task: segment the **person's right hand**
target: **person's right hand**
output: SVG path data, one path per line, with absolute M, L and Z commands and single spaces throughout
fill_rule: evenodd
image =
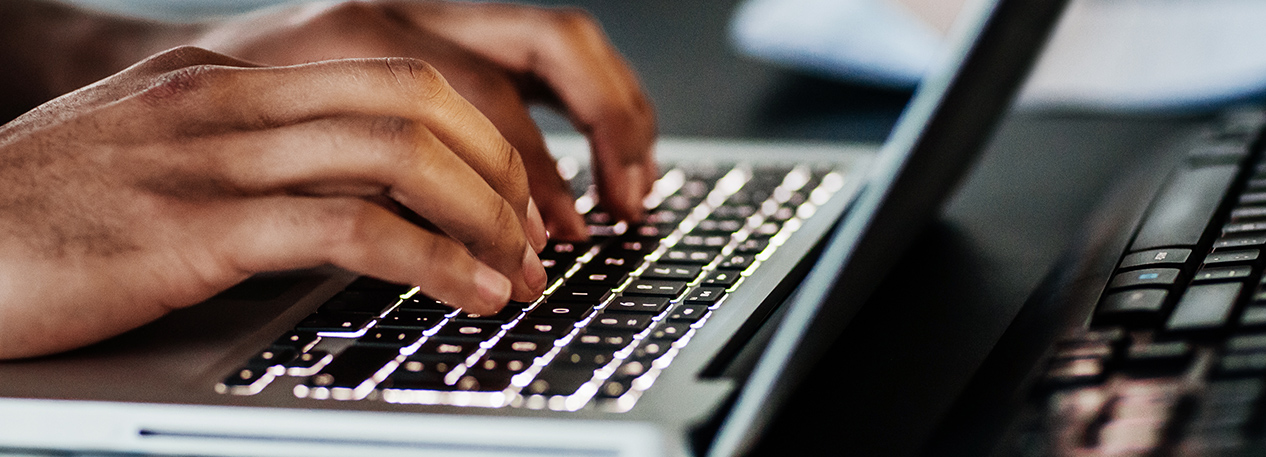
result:
M 42 105 L 0 129 L 0 297 L 0 358 L 24 357 L 60 351 L 104 339 L 150 321 L 174 309 L 198 303 L 257 272 L 334 265 L 391 281 L 418 285 L 426 294 L 478 314 L 499 309 L 508 299 L 529 300 L 541 294 L 547 278 L 535 253 L 546 243 L 545 229 L 530 200 L 522 159 L 491 122 L 452 89 L 434 69 L 421 61 L 401 58 L 342 60 L 282 67 L 261 67 L 197 48 L 180 48 L 155 56 L 105 80 Z M 409 211 L 423 217 L 430 229 L 405 220 Z

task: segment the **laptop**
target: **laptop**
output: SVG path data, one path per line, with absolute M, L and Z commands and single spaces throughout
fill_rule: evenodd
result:
M 736 455 L 748 451 L 790 389 L 865 301 L 868 294 L 968 168 L 1003 113 L 1060 11 L 1061 1 L 984 1 L 963 28 L 946 66 L 922 85 L 882 149 L 855 145 L 665 139 L 656 147 L 666 171 L 645 203 L 652 214 L 646 225 L 611 223 L 597 207 L 585 181 L 585 144 L 577 138 L 549 138 L 565 173 L 576 178 L 577 207 L 585 213 L 594 239 L 586 243 L 551 242 L 544 254 L 552 282 L 543 298 L 531 303 L 514 303 L 493 317 L 465 314 L 406 285 L 391 284 L 332 268 L 260 275 L 212 299 L 106 342 L 56 356 L 0 363 L 0 448 L 215 455 Z

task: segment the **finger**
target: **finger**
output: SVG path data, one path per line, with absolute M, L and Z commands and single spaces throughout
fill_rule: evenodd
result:
M 549 152 L 539 128 L 529 114 L 528 109 L 511 85 L 486 85 L 470 90 L 467 98 L 476 106 L 495 124 L 505 137 L 520 153 L 529 177 L 529 184 L 533 198 L 530 204 L 537 208 L 544 220 L 544 226 L 552 236 L 559 239 L 576 240 L 586 239 L 588 235 L 584 221 L 575 209 L 575 205 L 569 185 L 559 174 L 556 162 Z M 545 239 L 542 232 L 542 243 L 536 246 L 543 248 Z
M 445 236 L 426 231 L 371 203 L 356 198 L 314 198 L 275 196 L 235 202 L 214 213 L 216 221 L 208 225 L 229 225 L 228 229 L 216 232 L 217 246 L 231 268 L 248 273 L 320 266 L 327 263 L 390 281 L 416 285 L 425 293 L 453 306 L 477 313 L 495 313 L 510 299 L 511 283 L 505 276 L 472 257 L 461 244 Z
M 463 244 L 477 257 L 512 279 L 516 300 L 533 300 L 545 287 L 545 274 L 533 250 L 526 246 L 522 228 L 510 205 L 464 162 L 425 129 L 403 119 L 355 117 L 317 120 L 274 129 L 228 133 L 182 144 L 193 160 L 179 166 L 186 170 L 173 179 L 143 183 L 151 191 L 191 197 L 200 191 L 215 195 L 227 191 L 255 195 L 273 193 L 296 193 L 370 198 L 386 196 L 408 208 Z M 165 188 L 168 182 L 177 183 L 174 189 Z
M 600 28 L 588 15 L 575 10 L 539 10 L 507 5 L 472 5 L 398 2 L 387 4 L 419 28 L 426 29 L 454 41 L 512 71 L 537 77 L 551 89 L 576 127 L 589 138 L 595 159 L 595 173 L 603 202 L 622 218 L 639 218 L 642 214 L 641 202 L 657 177 L 652 150 L 656 128 L 652 105 L 632 70 L 608 41 Z
M 244 69 L 218 66 L 194 66 L 167 73 L 160 81 L 137 96 L 138 101 L 179 110 L 181 117 L 170 121 L 180 134 L 203 134 L 230 129 L 265 129 L 320 118 L 349 115 L 398 117 L 415 121 L 426 127 L 450 149 L 464 160 L 510 203 L 520 221 L 525 223 L 529 194 L 524 169 L 518 154 L 483 115 L 453 90 L 433 67 L 415 59 L 391 58 L 329 61 L 294 66 Z

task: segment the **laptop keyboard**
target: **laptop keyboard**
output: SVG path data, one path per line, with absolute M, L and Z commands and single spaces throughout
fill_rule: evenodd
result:
M 531 303 L 512 302 L 496 315 L 475 315 L 456 310 L 412 288 L 361 276 L 216 386 L 218 393 L 253 396 L 276 384 L 292 386 L 294 396 L 313 399 L 385 401 L 391 403 L 576 410 L 594 403 L 609 411 L 627 411 L 735 288 L 780 246 L 815 210 L 843 186 L 843 176 L 828 166 L 769 167 L 734 164 L 721 167 L 676 167 L 663 174 L 645 203 L 650 215 L 642 226 L 615 222 L 595 204 L 596 194 L 584 170 L 572 169 L 578 209 L 585 217 L 592 238 L 584 243 L 551 241 L 540 255 L 550 280 L 544 296 Z M 300 382 L 278 383 L 282 378 L 297 378 Z
M 1266 450 L 1266 396 L 1262 396 L 1266 372 L 1266 286 L 1262 250 L 1266 245 L 1266 164 L 1261 157 L 1259 135 L 1262 117 L 1248 116 L 1206 133 L 1158 193 L 1099 300 L 1087 328 L 1075 330 L 1057 342 L 1045 364 L 1029 407 L 1022 418 L 1020 439 L 1011 444 L 1016 455 L 1259 455 Z

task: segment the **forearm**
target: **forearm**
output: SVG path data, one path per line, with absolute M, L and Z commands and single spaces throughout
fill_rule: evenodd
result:
M 0 0 L 0 77 L 0 122 L 5 122 L 51 99 L 106 77 L 150 55 L 186 40 L 195 31 L 195 26 L 173 24 L 127 18 L 87 11 L 63 4 L 42 0 Z

